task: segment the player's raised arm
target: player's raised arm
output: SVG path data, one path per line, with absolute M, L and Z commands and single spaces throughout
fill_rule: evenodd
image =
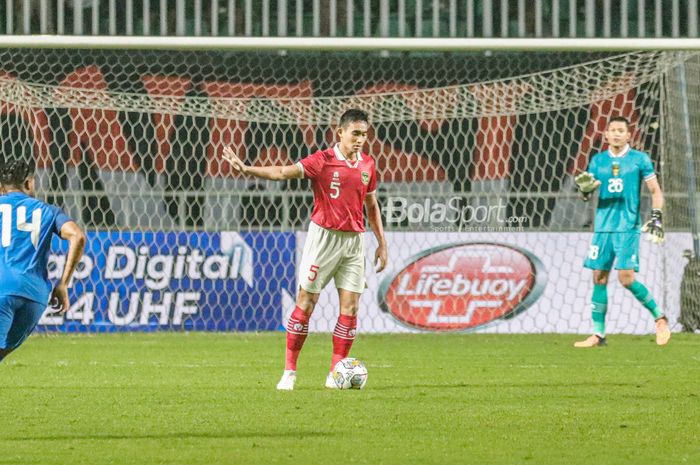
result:
M 86 241 L 85 235 L 78 225 L 72 221 L 65 222 L 60 230 L 60 237 L 65 240 L 69 240 L 69 248 L 66 261 L 61 279 L 59 283 L 54 289 L 52 293 L 51 300 L 52 305 L 61 308 L 61 312 L 67 311 L 70 306 L 67 289 L 74 271 L 83 254 Z
M 239 172 L 244 175 L 248 175 L 263 179 L 274 180 L 283 180 L 303 177 L 303 173 L 298 165 L 275 166 L 263 167 L 257 167 L 245 165 L 241 159 L 237 155 L 230 147 L 225 147 L 223 151 L 223 158 L 230 163 L 235 172 Z

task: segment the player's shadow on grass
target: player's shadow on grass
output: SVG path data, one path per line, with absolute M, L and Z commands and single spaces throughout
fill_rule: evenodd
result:
M 178 432 L 158 434 L 104 434 L 46 435 L 19 437 L 7 437 L 0 439 L 0 442 L 53 441 L 90 440 L 112 440 L 165 439 L 179 439 L 202 438 L 206 439 L 267 438 L 308 437 L 326 437 L 335 435 L 337 433 L 313 431 L 305 432 L 296 430 L 273 432 L 255 432 L 239 431 L 208 433 L 186 432 Z

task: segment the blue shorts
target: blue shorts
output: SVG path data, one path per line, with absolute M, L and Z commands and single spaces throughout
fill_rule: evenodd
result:
M 0 298 L 0 349 L 15 349 L 20 346 L 34 329 L 45 310 L 47 305 L 30 300 L 23 297 L 2 295 Z
M 596 270 L 611 270 L 615 261 L 615 269 L 622 270 L 630 270 L 639 271 L 639 240 L 640 236 L 639 232 L 596 232 L 593 236 L 587 257 L 584 263 L 584 267 Z

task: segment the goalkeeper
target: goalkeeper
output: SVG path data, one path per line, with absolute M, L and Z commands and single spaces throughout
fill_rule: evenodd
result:
M 645 233 L 647 239 L 656 244 L 663 242 L 664 236 L 662 220 L 663 196 L 651 160 L 647 154 L 630 148 L 629 143 L 631 137 L 629 120 L 618 115 L 609 120 L 605 134 L 609 150 L 594 155 L 589 164 L 588 170 L 576 176 L 575 181 L 584 200 L 588 200 L 595 191 L 600 191 L 594 224 L 594 234 L 584 266 L 593 270 L 592 315 L 594 334 L 586 339 L 575 343 L 575 347 L 593 347 L 606 345 L 605 332 L 605 322 L 608 301 L 607 286 L 610 271 L 614 263 L 618 273 L 618 279 L 651 314 L 655 320 L 657 345 L 666 345 L 670 339 L 671 335 L 666 317 L 645 285 L 635 279 L 635 272 L 639 271 L 638 255 L 640 232 Z M 640 229 L 640 190 L 643 181 L 652 197 L 652 208 L 650 218 Z

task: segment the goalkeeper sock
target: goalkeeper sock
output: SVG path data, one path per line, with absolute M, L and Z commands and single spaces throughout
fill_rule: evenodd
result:
M 655 320 L 663 316 L 663 313 L 658 306 L 653 297 L 647 288 L 641 283 L 635 280 L 628 288 L 634 296 L 643 306 L 649 310 Z
M 308 334 L 308 323 L 310 315 L 304 312 L 301 308 L 297 306 L 290 317 L 287 325 L 286 346 L 286 355 L 285 370 L 296 370 L 297 361 L 300 352 Z
M 605 338 L 605 319 L 607 310 L 608 298 L 606 285 L 595 284 L 592 297 L 592 303 L 591 307 L 594 333 L 602 338 Z
M 333 351 L 330 371 L 332 371 L 338 361 L 348 356 L 356 334 L 357 317 L 355 316 L 344 315 L 340 314 L 336 326 L 333 333 Z

